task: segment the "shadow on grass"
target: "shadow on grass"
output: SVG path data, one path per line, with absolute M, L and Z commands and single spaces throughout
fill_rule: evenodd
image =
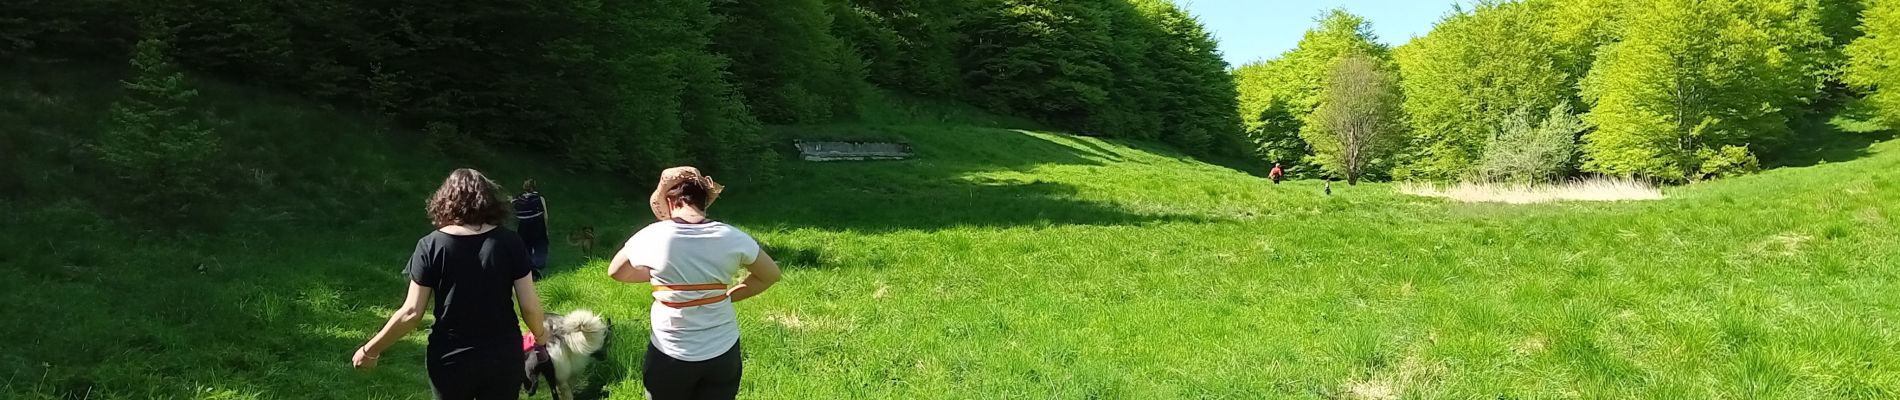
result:
M 1051 141 L 1063 143 L 1082 152 L 1088 156 L 1111 162 L 1121 162 L 1125 160 L 1120 153 L 1102 146 L 1097 141 L 1085 140 L 1077 137 L 1065 135 L 1051 135 L 1047 137 Z
M 423 346 L 409 340 L 395 345 L 375 371 L 355 371 L 349 365 L 350 355 L 401 299 L 399 261 L 380 263 L 347 255 L 329 258 L 315 257 L 319 249 L 275 242 L 252 244 L 301 256 L 214 256 L 185 242 L 171 248 L 125 247 L 89 260 L 31 260 L 37 262 L 79 261 L 64 269 L 10 271 L 0 276 L 11 283 L 0 285 L 10 311 L 0 312 L 0 318 L 21 322 L 0 327 L 0 334 L 22 339 L 2 358 L 0 398 L 174 398 L 263 397 L 270 394 L 321 393 L 342 397 L 399 394 L 427 395 L 428 389 L 422 365 Z M 406 245 L 393 240 L 387 252 L 398 255 Z
M 807 247 L 768 243 L 763 243 L 764 251 L 768 254 L 781 266 L 788 269 L 832 269 L 839 266 L 826 257 L 820 249 L 813 247 Z
M 917 156 L 912 160 L 826 163 L 789 161 L 777 183 L 735 190 L 712 210 L 718 217 L 740 225 L 784 229 L 806 228 L 865 232 L 1071 225 L 1133 225 L 1178 221 L 1207 222 L 1204 217 L 1134 213 L 1111 203 L 1081 199 L 1072 185 L 1032 179 L 1020 180 L 991 179 L 972 175 L 990 173 L 1029 173 L 1039 166 L 1056 165 L 1104 166 L 1104 161 L 1124 160 L 1124 155 L 1085 139 L 996 128 L 893 126 L 876 127 L 846 126 L 785 129 L 781 133 L 792 137 L 895 137 L 910 143 Z
M 734 207 L 723 212 L 734 221 L 783 229 L 810 228 L 864 232 L 882 232 L 902 230 L 934 230 L 958 228 L 1002 228 L 1030 226 L 1090 225 L 1138 225 L 1161 222 L 1211 222 L 1202 216 L 1135 214 L 1109 204 L 1073 199 L 1074 188 L 1061 184 L 1036 182 L 1032 183 L 995 185 L 971 183 L 952 183 L 900 192 L 861 187 L 782 193 L 774 198 L 796 206 L 757 204 L 752 207 Z
M 1794 136 L 1780 151 L 1763 156 L 1763 166 L 1768 168 L 1785 167 L 1802 167 L 1828 163 L 1850 161 L 1870 155 L 1874 144 L 1895 138 L 1895 131 L 1877 120 L 1870 108 L 1857 101 L 1841 107 L 1841 111 L 1825 117 L 1814 117 L 1797 123 Z

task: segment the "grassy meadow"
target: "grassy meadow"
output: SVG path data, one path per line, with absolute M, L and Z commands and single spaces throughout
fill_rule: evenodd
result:
M 1663 201 L 1476 205 L 1403 195 L 1387 184 L 1336 185 L 1327 197 L 1317 181 L 1267 182 L 1254 167 L 1209 164 L 1156 145 L 1064 135 L 952 106 L 889 98 L 858 123 L 775 129 L 789 138 L 882 138 L 911 142 L 920 157 L 910 161 L 814 164 L 787 159 L 770 185 L 710 172 L 731 186 L 711 214 L 757 236 L 786 269 L 785 281 L 740 308 L 747 362 L 743 398 L 1069 399 L 1900 398 L 1900 247 L 1900 145 L 1879 132 L 1834 132 L 1841 140 L 1816 142 L 1811 156 L 1758 175 L 1665 189 Z M 347 358 L 400 302 L 403 261 L 428 226 L 421 202 L 452 167 L 473 165 L 511 187 L 526 177 L 539 180 L 551 207 L 554 273 L 540 288 L 552 312 L 586 307 L 610 316 L 616 338 L 582 386 L 583 398 L 637 399 L 650 289 L 609 281 L 603 264 L 559 239 L 583 226 L 596 226 L 603 258 L 647 219 L 643 198 L 653 178 L 581 174 L 500 149 L 451 157 L 359 113 L 212 82 L 201 99 L 221 116 L 226 153 L 241 168 L 210 227 L 181 233 L 113 217 L 109 183 L 88 178 L 85 146 L 115 89 L 109 72 L 32 68 L 7 72 L 35 78 L 0 82 L 0 224 L 0 397 L 31 399 L 427 399 L 420 331 L 386 354 L 379 370 L 352 371 Z

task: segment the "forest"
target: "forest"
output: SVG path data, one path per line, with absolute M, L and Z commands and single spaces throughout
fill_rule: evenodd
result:
M 1370 57 L 1379 73 L 1398 83 L 1383 93 L 1399 110 L 1370 117 L 1387 121 L 1362 168 L 1368 177 L 1410 180 L 1550 181 L 1586 174 L 1643 178 L 1663 182 L 1688 182 L 1755 172 L 1814 132 L 1808 128 L 1843 112 L 1895 116 L 1897 75 L 1892 66 L 1900 51 L 1894 40 L 1900 4 L 1881 0 L 1529 0 L 1480 2 L 1454 11 L 1425 34 L 1395 47 L 1382 44 L 1365 18 L 1339 10 L 1320 16 L 1295 50 L 1235 69 L 1246 133 L 1260 158 L 1285 164 L 1295 175 L 1346 175 L 1324 112 L 1338 91 L 1336 65 L 1348 57 Z
M 192 88 L 173 79 L 181 74 L 203 75 L 286 91 L 341 107 L 370 111 L 419 132 L 447 151 L 521 150 L 552 155 L 573 169 L 608 171 L 644 176 L 668 165 L 695 164 L 732 176 L 772 177 L 780 141 L 763 126 L 848 122 L 874 92 L 957 100 L 1059 129 L 1099 136 L 1162 141 L 1196 155 L 1244 155 L 1234 84 L 1208 32 L 1194 18 L 1166 0 L 798 0 L 782 2 L 679 0 L 472 1 L 468 2 L 329 0 L 286 2 L 231 0 L 23 0 L 0 5 L 0 60 L 83 60 L 133 66 L 127 97 L 100 152 L 103 158 L 123 167 L 196 164 L 216 170 L 215 158 L 188 154 L 216 153 L 215 139 L 195 127 L 214 117 L 181 107 Z M 139 143 L 168 143 L 171 150 L 146 161 L 112 158 L 151 151 L 112 151 L 114 144 L 139 148 Z
M 279 89 L 338 107 L 370 111 L 419 133 L 444 152 L 524 151 L 551 155 L 570 168 L 642 176 L 666 165 L 696 164 L 731 175 L 771 178 L 784 141 L 767 126 L 851 122 L 865 103 L 895 95 L 957 101 L 1082 135 L 1163 142 L 1192 155 L 1282 165 L 1296 178 L 1539 182 L 1597 174 L 1678 183 L 1747 174 L 1774 164 L 1836 114 L 1900 115 L 1899 73 L 1898 6 L 1887 0 L 1484 0 L 1454 10 L 1425 34 L 1393 47 L 1372 34 L 1370 21 L 1340 9 L 1321 14 L 1296 48 L 1275 58 L 1229 68 L 1213 37 L 1194 17 L 1167 0 L 794 0 L 781 4 L 688 0 L 475 1 L 444 7 L 435 2 L 338 0 L 287 3 L 232 0 L 24 0 L 0 5 L 0 57 L 11 60 L 86 60 L 132 67 L 127 96 L 97 154 L 124 171 L 160 166 L 203 176 L 219 175 L 215 139 L 201 128 L 217 116 L 183 108 L 191 90 L 178 75 L 189 73 Z M 152 177 L 155 188 L 188 186 L 186 177 Z

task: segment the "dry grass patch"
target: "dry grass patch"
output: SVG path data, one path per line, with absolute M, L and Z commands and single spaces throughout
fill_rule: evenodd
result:
M 1342 398 L 1354 400 L 1395 400 L 1420 396 L 1419 392 L 1426 391 L 1438 378 L 1446 373 L 1445 367 L 1422 359 L 1416 356 L 1407 356 L 1392 368 L 1377 372 L 1366 378 L 1346 382 L 1343 388 Z
M 1768 237 L 1749 245 L 1738 254 L 1734 254 L 1730 257 L 1744 259 L 1767 258 L 1783 258 L 1801 255 L 1806 244 L 1813 239 L 1813 236 L 1796 232 L 1787 232 Z
M 1403 183 L 1397 186 L 1400 192 L 1417 196 L 1440 197 L 1463 202 L 1490 202 L 1514 204 L 1526 204 L 1559 201 L 1617 201 L 1658 200 L 1663 198 L 1661 190 L 1654 185 L 1640 180 L 1609 178 L 1589 178 L 1554 184 L 1463 183 L 1448 185 L 1428 183 Z
M 849 331 L 856 327 L 853 323 L 837 318 L 811 315 L 802 315 L 795 313 L 768 313 L 767 320 L 791 330 L 800 331 Z

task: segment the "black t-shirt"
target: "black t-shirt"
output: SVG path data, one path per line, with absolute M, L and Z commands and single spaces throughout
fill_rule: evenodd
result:
M 526 249 L 520 236 L 500 226 L 482 234 L 459 236 L 436 231 L 420 239 L 406 271 L 410 280 L 433 289 L 433 315 L 435 319 L 429 338 L 430 357 L 448 357 L 469 349 L 481 348 L 494 349 L 496 345 L 517 350 L 521 339 L 514 300 L 513 281 L 528 275 L 530 267 Z

